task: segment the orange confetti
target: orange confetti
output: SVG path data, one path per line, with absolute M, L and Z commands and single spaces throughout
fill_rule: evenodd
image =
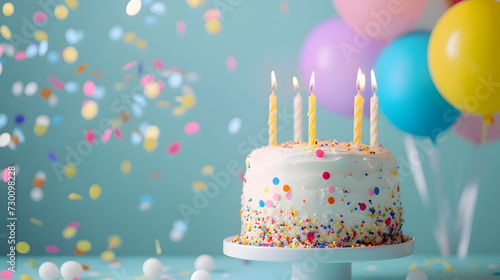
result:
M 43 87 L 40 91 L 39 94 L 42 99 L 46 100 L 51 96 L 52 92 L 51 88 L 47 87 Z
M 88 64 L 86 63 L 82 63 L 81 65 L 77 67 L 76 72 L 77 75 L 79 75 L 83 73 L 87 70 L 88 66 Z
M 108 250 L 112 249 L 115 244 L 116 244 L 118 240 L 118 236 L 115 236 L 111 241 L 108 247 Z

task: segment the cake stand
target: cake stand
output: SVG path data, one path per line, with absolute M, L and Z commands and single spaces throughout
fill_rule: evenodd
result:
M 257 261 L 280 262 L 291 262 L 291 272 L 283 275 L 282 279 L 301 280 L 351 280 L 351 262 L 375 261 L 398 258 L 408 256 L 414 252 L 414 238 L 412 237 L 406 242 L 400 244 L 368 247 L 336 248 L 294 248 L 264 247 L 247 245 L 243 245 L 230 242 L 238 236 L 232 236 L 224 239 L 223 244 L 223 253 L 228 256 L 240 259 Z

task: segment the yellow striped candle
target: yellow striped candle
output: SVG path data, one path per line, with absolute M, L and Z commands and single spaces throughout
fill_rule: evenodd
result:
M 379 104 L 377 94 L 376 96 L 377 86 L 375 75 L 373 69 L 371 71 L 371 84 L 373 92 L 373 95 L 370 100 L 370 146 L 375 148 L 378 144 L 378 108 Z
M 308 145 L 311 146 L 315 144 L 316 140 L 316 98 L 313 93 L 313 90 L 315 82 L 315 78 L 314 71 L 313 71 L 311 76 L 309 88 L 310 88 L 311 94 L 309 98 L 309 109 L 308 113 L 309 119 L 309 126 L 308 141 Z
M 276 140 L 276 130 L 277 108 L 277 98 L 275 94 L 274 95 L 274 90 L 277 84 L 275 74 L 273 70 L 271 73 L 271 78 L 272 92 L 270 96 L 269 97 L 269 117 L 268 121 L 269 129 L 269 145 L 276 145 L 277 141 Z
M 299 142 L 299 144 L 302 140 L 302 99 L 300 93 L 300 89 L 297 78 L 294 75 L 293 80 L 293 85 L 297 93 L 293 100 L 294 106 L 294 132 L 293 136 L 294 142 Z
M 358 70 L 357 81 L 356 83 L 358 92 L 355 97 L 354 108 L 354 125 L 353 142 L 353 146 L 361 146 L 362 119 L 362 113 L 363 98 L 359 92 L 364 90 L 365 81 L 364 75 L 360 68 Z

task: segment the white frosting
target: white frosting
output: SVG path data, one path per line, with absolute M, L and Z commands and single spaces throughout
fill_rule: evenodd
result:
M 316 244 L 330 244 L 334 246 L 364 244 L 377 244 L 381 242 L 397 242 L 401 240 L 402 210 L 401 206 L 397 172 L 397 164 L 394 157 L 388 150 L 381 148 L 351 147 L 346 143 L 338 143 L 334 141 L 319 141 L 313 147 L 302 144 L 287 143 L 276 146 L 268 146 L 252 151 L 246 160 L 246 171 L 242 199 L 242 230 L 241 241 L 246 244 L 293 246 L 308 246 Z

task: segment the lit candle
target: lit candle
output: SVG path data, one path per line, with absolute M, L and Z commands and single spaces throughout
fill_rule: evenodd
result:
M 316 98 L 313 93 L 313 90 L 315 82 L 315 77 L 314 72 L 313 70 L 311 77 L 309 86 L 311 93 L 309 97 L 309 109 L 308 113 L 309 119 L 309 126 L 308 141 L 308 145 L 311 146 L 315 144 L 316 140 L 315 133 L 316 135 Z
M 269 97 L 269 117 L 268 121 L 269 129 L 269 145 L 276 145 L 276 129 L 277 107 L 277 98 L 275 94 L 274 95 L 274 90 L 277 84 L 275 74 L 273 70 L 271 73 L 271 78 L 272 92 L 270 96 Z
M 354 125 L 353 142 L 353 146 L 361 146 L 362 119 L 362 109 L 363 99 L 359 91 L 363 91 L 365 86 L 365 78 L 363 73 L 359 67 L 358 71 L 356 84 L 358 93 L 355 97 L 354 108 Z
M 373 95 L 370 99 L 370 146 L 375 148 L 378 144 L 378 98 L 376 94 L 377 89 L 377 85 L 375 75 L 373 69 L 371 71 L 371 84 L 373 92 Z
M 299 144 L 302 140 L 302 99 L 300 93 L 300 89 L 297 78 L 294 75 L 293 80 L 293 85 L 295 89 L 297 94 L 294 98 L 294 142 L 299 142 Z

